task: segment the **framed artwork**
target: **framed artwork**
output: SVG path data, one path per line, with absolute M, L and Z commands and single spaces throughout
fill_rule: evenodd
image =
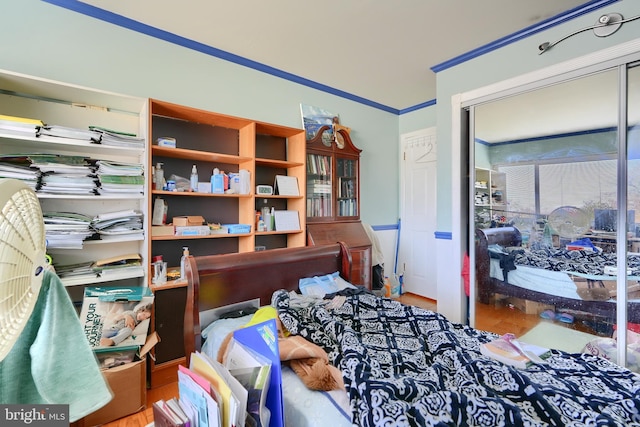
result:
M 333 131 L 334 119 L 338 117 L 338 115 L 321 108 L 301 103 L 301 110 L 303 125 L 306 135 L 306 139 L 310 140 L 316 137 L 319 129 L 323 126 L 329 126 L 329 130 L 325 131 L 322 136 L 322 141 L 326 146 L 330 146 L 332 141 L 334 140 Z

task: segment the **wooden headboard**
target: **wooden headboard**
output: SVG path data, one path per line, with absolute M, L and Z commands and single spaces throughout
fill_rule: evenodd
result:
M 345 280 L 350 281 L 351 259 L 345 243 L 339 243 L 328 245 L 275 249 L 264 251 L 203 256 L 189 256 L 185 269 L 188 283 L 184 325 L 184 341 L 187 366 L 192 352 L 201 349 L 201 331 L 205 325 L 200 325 L 200 312 L 214 308 L 258 298 L 261 305 L 270 305 L 272 293 L 279 289 L 298 290 L 298 282 L 300 278 L 328 274 L 338 271 Z

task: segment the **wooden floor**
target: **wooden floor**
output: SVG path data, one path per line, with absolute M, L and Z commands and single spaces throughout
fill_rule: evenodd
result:
M 479 304 L 476 307 L 476 319 L 475 328 L 483 330 L 488 330 L 501 334 L 510 332 L 520 336 L 528 331 L 540 322 L 538 314 L 526 314 L 513 306 L 496 304 L 489 305 Z M 161 399 L 165 400 L 178 396 L 178 387 L 176 382 L 165 386 L 147 390 L 147 408 L 140 412 L 104 425 L 106 427 L 144 427 L 153 422 L 152 411 L 151 407 L 152 403 Z M 405 304 L 417 306 L 432 310 L 437 312 L 437 305 L 436 301 L 428 299 L 412 294 L 403 294 L 397 299 Z M 581 330 L 580 324 L 567 326 Z

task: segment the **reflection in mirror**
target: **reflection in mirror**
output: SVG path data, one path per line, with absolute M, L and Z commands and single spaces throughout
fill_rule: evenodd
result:
M 475 106 L 473 127 L 475 138 L 472 188 L 476 270 L 475 327 L 502 334 L 510 332 L 531 343 L 572 352 L 589 351 L 590 346 L 603 344 L 609 351 L 616 322 L 617 272 L 625 257 L 618 262 L 618 247 L 632 250 L 637 235 L 636 214 L 640 218 L 640 167 L 630 167 L 635 160 L 629 158 L 626 215 L 618 215 L 619 195 L 625 193 L 618 188 L 618 71 L 613 69 Z M 629 285 L 637 287 L 640 271 L 640 261 L 630 252 L 626 262 L 630 270 Z M 629 148 L 636 143 L 640 112 L 630 110 Z M 640 298 L 636 304 L 631 299 L 627 309 L 629 322 L 640 324 Z M 636 87 L 638 82 L 632 69 L 629 88 Z M 618 233 L 620 223 L 625 227 L 623 233 Z

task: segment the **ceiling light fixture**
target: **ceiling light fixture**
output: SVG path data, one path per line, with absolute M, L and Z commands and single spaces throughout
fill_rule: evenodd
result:
M 578 30 L 563 37 L 552 43 L 548 42 L 544 42 L 538 46 L 540 55 L 559 43 L 575 35 L 592 29 L 594 33 L 597 37 L 606 37 L 613 34 L 621 27 L 623 23 L 633 21 L 640 18 L 640 15 L 624 20 L 622 15 L 618 13 L 611 13 L 600 16 L 595 25 Z

